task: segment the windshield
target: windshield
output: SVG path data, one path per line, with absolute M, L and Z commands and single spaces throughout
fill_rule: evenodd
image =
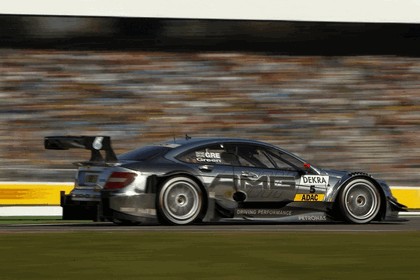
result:
M 119 160 L 123 160 L 142 161 L 149 160 L 155 157 L 165 153 L 171 149 L 170 147 L 164 146 L 144 146 L 146 147 L 139 148 L 135 150 L 125 153 L 119 156 L 118 157 Z

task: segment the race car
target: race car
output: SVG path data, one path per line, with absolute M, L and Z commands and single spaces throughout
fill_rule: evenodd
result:
M 121 155 L 116 156 L 111 146 L 111 139 L 107 136 L 51 136 L 44 139 L 45 148 L 63 150 L 73 148 L 83 148 L 91 151 L 90 161 L 76 163 L 79 167 L 75 180 L 75 187 L 69 195 L 62 194 L 63 219 L 73 219 L 84 215 L 90 219 L 105 220 L 120 224 L 158 223 L 176 225 L 184 225 L 203 222 L 243 221 L 274 222 L 329 222 L 342 221 L 351 223 L 362 224 L 373 221 L 398 220 L 398 212 L 406 211 L 406 207 L 398 202 L 385 182 L 375 179 L 366 173 L 322 169 L 279 147 L 256 140 L 224 138 L 194 138 L 176 139 L 162 143 L 147 145 Z M 100 152 L 105 151 L 105 158 Z

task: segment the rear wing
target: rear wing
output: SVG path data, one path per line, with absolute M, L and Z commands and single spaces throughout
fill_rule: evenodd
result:
M 89 162 L 94 163 L 113 163 L 118 161 L 118 160 L 111 146 L 111 138 L 108 136 L 49 136 L 44 138 L 44 145 L 45 149 L 58 150 L 66 150 L 75 148 L 82 149 L 86 149 L 91 151 L 91 157 Z M 100 152 L 100 151 L 105 150 L 105 160 Z

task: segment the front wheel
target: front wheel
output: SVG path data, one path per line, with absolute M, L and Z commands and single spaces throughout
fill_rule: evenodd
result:
M 203 202 L 203 194 L 197 183 L 193 180 L 187 177 L 180 176 L 171 178 L 164 182 L 164 183 L 160 189 L 158 197 L 158 206 L 160 217 L 166 222 L 176 225 L 184 225 L 192 223 L 198 219 L 202 210 Z
M 341 212 L 346 220 L 350 222 L 359 224 L 368 223 L 374 219 L 377 215 L 380 209 L 381 203 L 381 199 L 378 190 L 373 183 L 366 179 L 362 178 L 357 178 L 359 179 L 354 179 L 347 183 L 342 190 L 340 196 L 340 208 Z

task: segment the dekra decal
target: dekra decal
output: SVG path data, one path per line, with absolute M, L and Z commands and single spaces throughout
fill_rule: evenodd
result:
M 329 176 L 308 175 L 307 175 L 305 175 L 301 177 L 300 181 L 300 185 L 307 186 L 324 186 L 328 185 L 329 180 Z

